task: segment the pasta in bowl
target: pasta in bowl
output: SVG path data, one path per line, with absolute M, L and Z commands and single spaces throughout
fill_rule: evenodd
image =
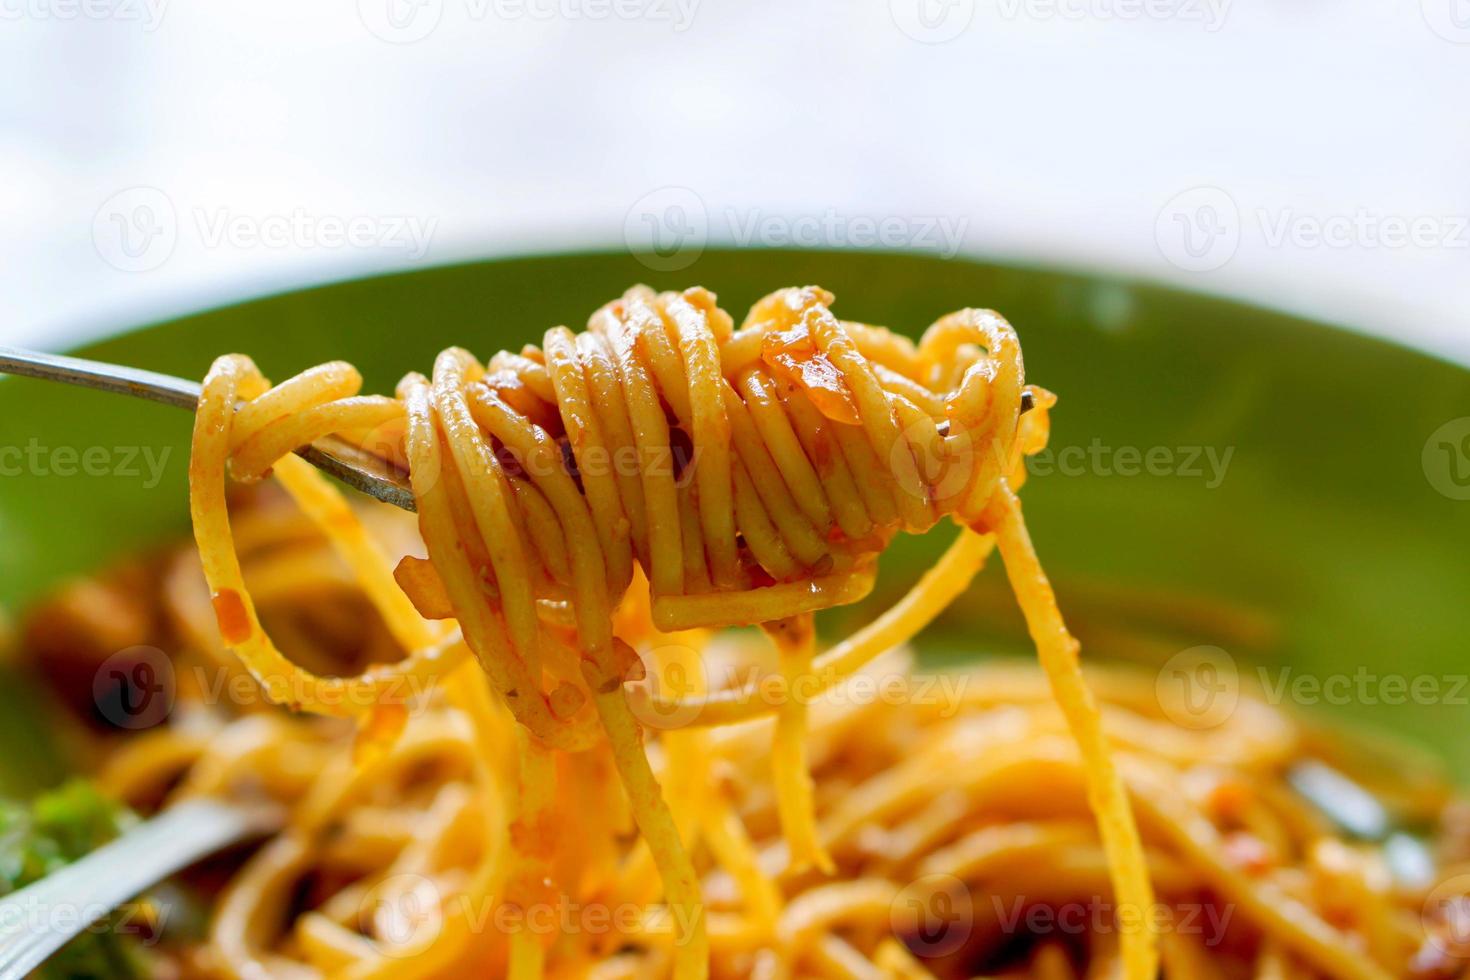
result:
M 1009 950 L 997 905 L 977 910 L 967 880 L 1034 905 L 1086 882 L 1118 915 L 1079 956 L 1089 971 L 1117 962 L 1126 976 L 1188 975 L 1200 951 L 1155 889 L 1249 912 L 1246 934 L 1212 950 L 1264 971 L 1302 964 L 1329 975 L 1383 977 L 1445 944 L 1410 946 L 1393 904 L 1350 924 L 1266 871 L 1301 871 L 1304 819 L 1268 802 L 1299 737 L 1274 711 L 1246 709 L 1240 730 L 1172 733 L 1120 682 L 1108 733 L 1019 512 L 1024 456 L 1044 447 L 1053 395 L 1025 384 L 1017 335 L 996 313 L 968 310 L 940 319 L 918 342 L 834 315 L 831 294 L 809 286 L 771 293 L 737 328 L 706 290 L 633 290 L 598 311 L 582 334 L 556 327 L 538 346 L 480 361 L 458 348 L 441 353 L 430 376 L 406 375 L 394 398 L 365 396 L 351 367 L 332 362 L 271 387 L 246 357 L 221 357 L 205 379 L 190 464 L 191 508 L 205 582 L 178 601 L 206 646 L 234 652 L 271 703 L 353 721 L 354 732 L 265 711 L 198 733 L 152 732 L 110 760 L 107 781 L 128 799 L 182 778 L 179 794 L 260 784 L 293 804 L 290 827 L 247 862 L 221 895 L 206 957 L 232 975 L 438 975 L 481 966 L 516 977 L 582 971 L 741 975 L 963 975 L 986 955 L 1066 976 L 1080 954 L 1065 940 Z M 248 484 L 271 473 L 335 551 L 402 656 L 352 674 L 310 671 L 270 639 L 228 514 L 226 474 Z M 996 547 L 1036 644 L 1044 678 L 982 670 L 940 705 L 837 711 L 829 701 L 910 639 L 966 587 Z M 374 449 L 409 472 L 427 557 L 392 561 L 336 490 L 289 452 L 329 432 Z M 961 528 L 947 555 L 885 614 L 818 657 L 811 614 L 865 595 L 876 559 L 896 532 L 924 532 L 946 517 Z M 635 912 L 617 928 L 531 927 L 535 913 L 566 906 Z M 706 652 L 712 629 L 760 625 L 771 649 L 744 642 Z M 1209 792 L 1179 791 L 1179 773 L 1205 759 L 1220 771 L 1190 775 Z M 1344 857 L 1347 878 L 1372 875 L 1371 857 Z M 941 913 L 964 906 L 971 924 L 956 932 Z M 1231 806 L 1232 793 L 1256 804 L 1249 824 Z M 303 881 L 319 892 L 307 909 L 293 909 Z M 779 685 L 751 679 L 763 657 Z M 719 662 L 728 683 L 705 684 Z

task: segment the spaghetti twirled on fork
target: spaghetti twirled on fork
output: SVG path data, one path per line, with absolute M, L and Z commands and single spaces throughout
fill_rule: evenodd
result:
M 637 287 L 595 313 L 586 332 L 550 329 L 541 345 L 479 361 L 459 348 L 440 353 L 430 377 L 405 376 L 394 398 L 358 395 L 362 379 L 348 364 L 326 363 L 272 388 L 247 357 L 217 359 L 203 383 L 190 465 L 191 515 L 220 633 L 275 702 L 315 713 L 363 716 L 362 755 L 368 759 L 396 737 L 405 713 L 382 694 L 405 678 L 446 678 L 490 755 L 505 750 L 505 730 L 466 663 L 469 650 L 513 718 L 517 779 L 506 853 L 487 854 L 465 888 L 521 908 L 537 901 L 556 869 L 552 807 L 558 779 L 576 778 L 576 758 L 605 740 L 676 925 L 675 976 L 704 976 L 710 941 L 689 846 L 698 838 L 756 890 L 741 833 L 713 817 L 719 805 L 667 798 L 644 752 L 640 721 L 652 712 L 687 715 L 690 724 L 664 734 L 664 751 L 698 765 L 703 727 L 775 713 L 772 771 L 790 867 L 831 868 L 816 829 L 805 748 L 806 698 L 754 699 L 742 687 L 669 693 L 664 671 L 699 672 L 686 650 L 639 660 L 648 637 L 736 625 L 762 625 L 776 646 L 786 691 L 830 685 L 916 633 L 965 587 L 997 544 L 1052 690 L 1084 762 L 1087 789 L 1120 907 L 1150 908 L 1153 898 L 1137 830 L 1069 635 L 1027 534 L 1015 493 L 1024 477 L 1023 456 L 1044 446 L 1051 394 L 1024 384 L 1020 347 L 1012 328 L 994 312 L 967 310 L 942 318 L 918 342 L 834 316 L 829 293 L 812 287 L 781 290 L 758 302 L 738 329 L 704 288 L 664 294 Z M 351 678 L 312 676 L 281 653 L 261 626 L 235 551 L 225 497 L 226 473 L 247 483 L 272 472 L 348 558 L 408 656 Z M 388 455 L 409 471 L 428 559 L 405 559 L 393 573 L 335 490 L 290 451 L 326 434 L 338 434 Z M 946 516 L 961 525 L 960 537 L 934 570 L 880 620 L 817 658 L 811 618 L 816 610 L 860 599 L 871 587 L 875 561 L 896 531 L 924 532 Z M 510 938 L 509 975 L 539 975 L 551 940 L 519 930 Z M 1122 959 L 1131 980 L 1155 975 L 1155 937 L 1144 929 L 1122 935 Z M 467 941 L 463 922 L 434 944 Z

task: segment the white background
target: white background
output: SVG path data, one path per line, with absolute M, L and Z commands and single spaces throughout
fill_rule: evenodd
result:
M 171 0 L 0 0 L 0 341 L 54 348 L 152 318 L 345 275 L 481 255 L 658 241 L 664 247 L 719 242 L 891 245 L 1110 269 L 1285 307 L 1470 360 L 1470 0 Z

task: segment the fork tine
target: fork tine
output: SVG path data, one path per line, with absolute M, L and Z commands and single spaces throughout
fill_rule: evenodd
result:
M 108 392 L 124 394 L 191 410 L 196 409 L 200 391 L 199 383 L 155 372 L 63 355 L 56 355 L 0 345 L 0 372 L 66 383 Z M 352 487 L 377 499 L 411 512 L 416 510 L 413 494 L 406 475 L 390 462 L 335 437 L 329 437 L 296 451 L 308 462 Z
M 275 808 L 242 807 L 205 798 L 179 803 L 77 861 L 0 900 L 0 980 L 21 980 L 64 944 L 123 903 L 177 871 L 230 844 L 271 832 L 280 823 L 281 815 Z

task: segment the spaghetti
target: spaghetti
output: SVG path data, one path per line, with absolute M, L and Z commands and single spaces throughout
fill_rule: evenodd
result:
M 1020 514 L 1024 456 L 1045 446 L 1052 395 L 1024 383 L 1018 339 L 999 315 L 971 309 L 940 319 L 918 342 L 834 316 L 824 290 L 781 289 L 757 303 L 739 329 L 703 288 L 660 294 L 638 287 L 596 312 L 582 334 L 555 327 L 539 345 L 480 362 L 462 349 L 443 351 L 429 376 L 407 375 L 393 398 L 365 396 L 350 365 L 327 363 L 271 388 L 247 357 L 220 357 L 204 381 L 190 466 L 191 510 L 206 589 L 178 568 L 161 585 L 180 633 L 222 665 L 209 620 L 270 700 L 309 715 L 254 712 L 230 721 L 196 715 L 133 739 L 104 769 L 105 786 L 137 803 L 174 793 L 264 792 L 291 807 L 288 829 L 248 861 L 222 894 L 200 968 L 236 976 L 451 976 L 471 967 L 515 976 L 947 976 L 1019 958 L 1033 975 L 1074 978 L 1080 950 L 1064 931 L 1015 951 L 1005 909 L 1110 896 L 1112 928 L 1092 929 L 1080 957 L 1087 976 L 1194 976 L 1233 976 L 1227 960 L 1259 976 L 1387 977 L 1418 956 L 1400 899 L 1383 888 L 1376 856 L 1323 846 L 1320 822 L 1280 790 L 1283 764 L 1302 750 L 1303 733 L 1267 706 L 1246 701 L 1224 732 L 1180 731 L 1133 680 L 1104 676 L 1100 712 Z M 845 682 L 875 674 L 912 679 L 897 651 L 963 591 L 997 548 L 1039 654 L 1042 677 L 1008 667 L 972 671 L 944 698 L 841 705 Z M 428 557 L 393 560 L 333 488 L 290 451 L 329 433 L 353 440 L 408 470 Z M 337 583 L 364 601 L 400 653 L 342 675 L 282 651 L 265 628 L 262 609 L 308 605 L 328 574 L 322 540 L 356 579 Z M 948 516 L 961 526 L 955 544 L 902 600 L 865 627 L 818 656 L 811 615 L 868 593 L 877 558 L 897 531 L 921 533 Z M 272 472 L 322 536 L 309 545 L 279 512 L 228 515 L 225 474 L 247 485 Z M 1179 922 L 1189 906 L 1240 909 L 1245 921 L 1206 943 Z M 712 632 L 737 624 L 762 626 L 769 648 Z M 591 928 L 586 910 L 629 913 L 614 927 Z M 964 900 L 964 929 L 930 919 Z M 1331 901 L 1321 882 L 1336 882 L 1353 903 Z M 976 905 L 968 884 L 983 884 L 994 907 Z M 293 651 L 316 645 L 297 630 Z
M 1060 705 L 1087 763 L 1089 791 L 1120 902 L 1142 909 L 1153 903 L 1137 831 L 1068 635 L 1023 526 L 1008 478 L 1019 483 L 1023 448 L 1044 438 L 1045 406 L 1020 425 L 1023 382 L 1019 344 L 1009 325 L 994 313 L 967 310 L 939 320 L 916 346 L 882 330 L 841 322 L 830 312 L 831 294 L 810 287 L 777 291 L 756 304 L 739 331 L 703 288 L 660 294 L 637 288 L 595 313 L 585 333 L 553 328 L 540 347 L 494 357 L 485 366 L 459 348 L 440 354 L 431 378 L 409 374 L 393 399 L 359 396 L 360 378 L 346 363 L 322 365 L 271 389 L 248 359 L 235 355 L 218 359 L 203 383 L 190 466 L 191 516 L 221 635 L 275 700 L 303 710 L 339 710 L 336 689 L 357 684 L 369 693 L 382 676 L 330 682 L 302 675 L 260 627 L 232 546 L 224 495 L 225 464 L 240 481 L 259 479 L 272 465 L 347 552 L 365 558 L 349 522 L 336 521 L 291 449 L 328 434 L 398 433 L 389 444 L 409 470 L 430 562 L 400 564 L 399 579 L 423 614 L 453 617 L 500 700 L 522 726 L 516 872 L 505 886 L 508 903 L 528 903 L 549 869 L 545 808 L 555 774 L 546 752 L 586 750 L 599 724 L 677 923 L 675 977 L 706 976 L 710 951 L 695 872 L 678 826 L 655 779 L 622 686 L 641 670 L 634 648 L 612 631 L 613 610 L 632 582 L 635 564 L 648 579 L 653 627 L 662 631 L 764 623 L 778 640 L 785 679 L 793 685 L 811 669 L 813 610 L 859 598 L 871 585 L 873 559 L 896 529 L 921 533 L 948 514 L 973 533 L 995 533 Z M 774 761 L 781 815 L 793 866 L 833 867 L 818 843 L 804 754 L 805 708 L 791 696 L 777 713 Z M 417 670 L 436 645 L 395 596 L 379 596 L 412 654 L 396 671 Z M 1122 939 L 1126 975 L 1137 980 L 1154 975 L 1153 936 L 1136 932 Z M 511 975 L 538 974 L 542 952 L 524 943 L 512 946 Z M 671 464 L 677 432 L 687 441 L 690 459 L 680 472 Z M 605 461 L 631 457 L 637 466 L 618 468 Z M 373 595 L 386 592 L 381 574 L 374 574 Z
M 913 674 L 903 651 L 891 651 L 810 701 L 807 738 L 819 840 L 837 870 L 796 872 L 788 863 L 768 755 L 775 716 L 740 725 L 665 728 L 649 749 L 652 766 L 695 853 L 716 976 L 965 977 L 979 975 L 1073 980 L 1116 975 L 1119 936 L 1130 925 L 1108 887 L 1106 857 L 1088 815 L 1084 767 L 1041 673 L 1005 661 L 946 675 Z M 519 728 L 463 662 L 455 679 L 414 700 L 403 733 L 380 753 L 354 753 L 351 722 L 275 712 L 259 697 L 227 714 L 202 691 L 183 692 L 169 722 L 110 747 L 99 775 L 103 788 L 142 809 L 188 794 L 256 792 L 282 802 L 293 815 L 284 832 L 229 875 L 207 941 L 168 948 L 182 977 L 331 975 L 428 976 L 507 973 L 512 941 L 536 940 L 550 976 L 661 977 L 671 970 L 671 916 L 662 910 L 605 744 L 560 756 L 550 820 L 561 842 L 552 860 L 553 890 L 522 910 L 502 903 L 499 885 L 511 874 Z M 1244 690 L 1233 714 L 1218 723 L 1194 714 L 1187 693 L 1137 671 L 1088 672 L 1142 828 L 1164 970 L 1170 978 L 1451 976 L 1465 964 L 1452 901 L 1433 898 L 1470 871 L 1468 836 L 1436 770 L 1397 750 L 1390 768 L 1343 744 L 1342 733 L 1317 733 Z M 355 643 L 376 656 L 388 627 L 363 612 L 364 595 L 342 577 L 325 541 L 307 534 L 287 507 L 263 497 L 235 512 L 243 566 L 263 614 L 296 659 L 353 659 L 337 647 L 344 615 L 366 622 Z M 78 588 L 31 624 L 67 636 L 116 629 L 117 614 L 163 607 L 170 627 L 131 638 L 161 644 L 210 610 L 192 553 L 180 553 L 154 582 L 144 575 Z M 1341 767 L 1409 826 L 1450 818 L 1437 838 L 1432 878 L 1418 878 L 1393 863 L 1391 849 L 1352 840 L 1295 791 L 1285 776 L 1311 759 Z M 667 662 L 703 657 L 713 678 L 779 666 L 756 636 L 655 638 Z M 223 651 L 189 646 L 174 661 L 180 685 Z M 620 632 L 647 615 L 636 594 L 619 616 Z M 902 697 L 863 695 L 903 678 Z

